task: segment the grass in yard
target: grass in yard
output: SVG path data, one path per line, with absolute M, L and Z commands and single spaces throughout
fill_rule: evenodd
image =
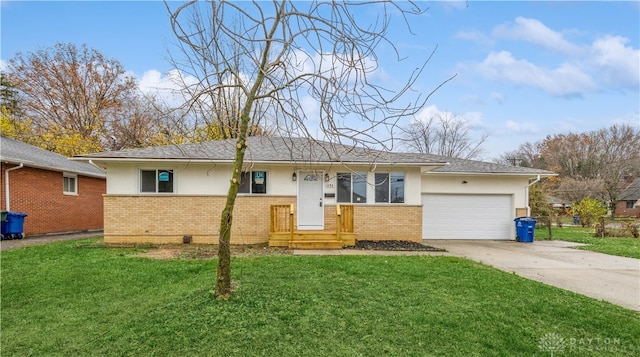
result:
M 216 259 L 151 259 L 137 256 L 138 249 L 107 249 L 90 241 L 75 241 L 6 251 L 1 254 L 1 355 L 68 356 L 72 355 L 175 356 L 245 355 L 270 356 L 368 356 L 375 355 L 520 356 L 549 355 L 551 337 L 562 337 L 563 356 L 600 356 L 605 347 L 610 355 L 630 355 L 640 350 L 640 314 L 620 307 L 531 281 L 467 260 L 449 257 L 421 256 L 388 257 L 354 256 L 311 257 L 258 255 L 233 259 L 234 296 L 227 301 L 215 300 L 212 294 Z
M 552 236 L 554 240 L 562 240 L 580 243 L 589 244 L 586 246 L 578 247 L 578 249 L 588 250 L 613 255 L 640 259 L 640 239 L 636 238 L 603 237 L 594 237 L 594 228 L 584 227 L 566 226 L 561 228 L 557 227 L 552 227 Z M 535 239 L 548 239 L 548 228 L 535 229 Z

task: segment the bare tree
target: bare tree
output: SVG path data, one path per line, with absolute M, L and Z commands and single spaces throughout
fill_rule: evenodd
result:
M 604 180 L 597 178 L 583 178 L 563 177 L 558 182 L 552 189 L 552 190 L 556 195 L 561 197 L 570 202 L 578 202 L 586 198 L 592 198 L 605 201 L 606 198 L 604 194 Z
M 615 211 L 615 206 L 624 188 L 623 184 L 625 177 L 632 176 L 636 177 L 640 175 L 640 128 L 634 128 L 628 125 L 615 125 L 607 129 L 602 129 L 596 133 L 597 139 L 603 143 L 601 155 L 602 168 L 600 177 L 603 181 L 605 196 L 613 215 Z
M 533 144 L 528 142 L 523 144 L 516 150 L 515 150 L 501 154 L 495 161 L 502 164 L 508 165 L 543 169 L 547 169 L 549 168 L 543 157 L 541 157 L 537 144 Z
M 485 132 L 478 138 L 473 139 L 469 127 L 461 116 L 450 114 L 438 114 L 426 120 L 416 119 L 403 128 L 402 139 L 405 148 L 409 151 L 427 154 L 432 154 L 467 159 L 471 159 L 479 157 L 483 152 L 481 146 L 486 140 L 488 136 Z
M 192 142 L 238 138 L 240 133 L 241 115 L 240 111 L 244 106 L 246 98 L 240 87 L 248 85 L 238 81 L 247 80 L 239 66 L 243 65 L 240 49 L 237 44 L 217 41 L 215 46 L 210 46 L 199 49 L 198 57 L 192 55 L 193 47 L 180 40 L 176 45 L 179 50 L 177 55 L 169 53 L 171 64 L 184 75 L 172 75 L 173 82 L 180 88 L 179 93 L 184 100 L 184 104 L 176 108 L 171 108 L 176 126 L 183 128 L 182 132 Z M 259 101 L 254 104 L 248 127 L 247 136 L 265 136 L 271 133 L 266 120 L 269 111 L 260 108 L 265 101 Z M 189 14 L 203 31 L 195 35 L 197 40 L 190 39 L 203 44 L 208 42 L 210 38 L 219 38 L 219 33 L 212 28 L 207 30 L 203 14 L 197 12 Z M 226 61 L 220 62 L 214 59 L 224 57 Z M 199 78 L 195 83 L 192 78 Z M 238 72 L 239 76 L 231 75 Z
M 170 110 L 161 104 L 155 97 L 139 94 L 132 94 L 122 99 L 122 104 L 118 112 L 118 116 L 117 120 L 111 120 L 105 123 L 105 134 L 102 141 L 104 150 L 120 150 L 130 148 L 135 148 L 146 147 L 158 144 L 167 144 L 172 140 L 176 140 L 175 136 L 178 130 L 174 129 L 168 130 L 172 125 L 170 118 L 167 114 Z
M 171 23 L 184 57 L 173 61 L 179 69 L 198 79 L 189 86 L 190 106 L 206 97 L 205 102 L 211 106 L 210 117 L 220 116 L 238 120 L 236 153 L 226 204 L 221 216 L 219 239 L 219 256 L 215 292 L 217 296 L 229 296 L 231 292 L 229 246 L 233 211 L 242 171 L 249 127 L 258 120 L 269 120 L 276 133 L 311 138 L 319 138 L 336 143 L 383 148 L 391 141 L 379 140 L 373 130 L 392 132 L 399 118 L 413 115 L 425 104 L 430 92 L 410 99 L 405 95 L 422 73 L 428 59 L 414 70 L 404 85 L 398 88 L 385 88 L 371 78 L 378 65 L 377 49 L 382 46 L 395 52 L 394 44 L 386 36 L 394 19 L 408 26 L 409 16 L 421 14 L 424 10 L 414 3 L 370 2 L 292 2 L 283 0 L 268 2 L 190 2 L 171 8 L 172 3 L 165 2 L 171 18 Z M 312 117 L 306 105 L 310 102 L 317 103 L 319 110 Z M 375 18 L 356 10 L 374 9 L 380 15 Z M 231 98 L 233 111 L 227 114 L 229 103 L 222 98 Z

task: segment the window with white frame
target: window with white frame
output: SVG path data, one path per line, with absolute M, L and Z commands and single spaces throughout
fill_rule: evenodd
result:
M 158 169 L 156 170 L 140 170 L 140 192 L 145 193 L 174 193 L 173 170 L 163 169 Z
M 367 198 L 366 192 L 367 190 L 367 184 L 366 180 L 367 174 L 365 171 L 360 173 L 338 173 L 336 176 L 336 201 L 339 203 L 367 203 Z
M 63 193 L 66 194 L 77 194 L 77 175 L 73 174 L 65 173 L 63 175 Z
M 239 188 L 238 193 L 245 194 L 267 194 L 267 171 L 247 171 L 241 173 L 240 185 Z
M 405 177 L 404 173 L 375 173 L 375 203 L 404 203 L 405 192 Z

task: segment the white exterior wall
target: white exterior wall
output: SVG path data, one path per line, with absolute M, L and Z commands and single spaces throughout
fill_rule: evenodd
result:
M 203 164 L 199 163 L 183 164 L 169 163 L 165 164 L 151 163 L 108 163 L 107 168 L 107 194 L 140 194 L 140 169 L 168 169 L 174 171 L 174 194 L 183 195 L 226 195 L 229 187 L 229 182 L 232 172 L 232 166 L 225 164 Z M 296 184 L 291 179 L 293 170 L 287 167 L 263 165 L 254 165 L 250 170 L 267 172 L 267 193 L 274 195 L 296 195 Z
M 422 193 L 459 194 L 512 194 L 514 198 L 514 204 L 515 208 L 523 208 L 528 207 L 528 190 L 529 178 L 521 176 L 510 176 L 486 175 L 488 176 L 460 175 L 426 174 L 422 176 Z
M 326 170 L 330 177 L 324 186 L 324 193 L 335 193 L 335 181 L 337 172 L 367 172 L 367 204 L 373 204 L 375 200 L 374 172 L 382 173 L 405 172 L 405 204 L 421 205 L 421 193 L 459 194 L 513 194 L 515 207 L 527 207 L 528 177 L 518 176 L 498 176 L 428 174 L 420 175 L 420 168 L 379 167 L 373 172 L 368 172 L 369 166 L 364 167 L 338 168 L 315 168 L 319 171 Z M 197 163 L 185 164 L 169 163 L 165 164 L 127 163 L 107 163 L 107 194 L 139 194 L 139 170 L 144 169 L 174 169 L 174 194 L 185 195 L 226 195 L 228 188 L 232 167 L 226 164 Z M 276 165 L 254 165 L 249 170 L 267 171 L 267 191 L 269 195 L 297 196 L 297 182 L 292 181 L 292 174 L 305 169 Z M 334 198 L 325 198 L 325 204 L 335 204 Z
M 111 162 L 107 165 L 107 194 L 140 194 L 140 169 L 169 169 L 174 171 L 174 194 L 181 195 L 226 195 L 233 167 L 229 164 L 193 163 L 188 164 L 166 163 L 117 163 Z M 315 168 L 316 171 L 323 171 L 329 174 L 330 180 L 325 182 L 324 187 L 325 194 L 335 194 L 336 174 L 340 172 L 367 172 L 367 181 L 369 185 L 367 189 L 367 204 L 375 204 L 375 173 L 405 173 L 405 204 L 421 205 L 421 177 L 419 168 L 386 167 L 378 167 L 375 172 L 368 172 L 369 166 L 362 167 L 338 168 Z M 306 169 L 280 165 L 252 165 L 249 170 L 267 172 L 267 195 L 297 196 L 297 182 L 292 181 L 292 174 Z M 324 200 L 326 204 L 335 204 L 335 198 L 328 197 Z

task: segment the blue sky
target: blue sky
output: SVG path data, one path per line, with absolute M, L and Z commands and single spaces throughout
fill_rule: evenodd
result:
M 418 90 L 428 92 L 455 73 L 457 77 L 433 94 L 420 118 L 425 118 L 438 113 L 452 113 L 465 118 L 474 135 L 488 134 L 483 159 L 491 159 L 526 142 L 534 142 L 554 134 L 595 130 L 623 122 L 640 128 L 640 2 L 576 2 L 472 1 L 468 2 L 428 2 L 429 10 L 411 23 L 414 35 L 403 32 L 390 32 L 391 36 L 406 60 L 397 64 L 391 56 L 381 58 L 381 71 L 388 79 L 402 78 L 437 46 L 437 50 L 418 85 Z M 28 52 L 60 42 L 83 43 L 120 62 L 138 78 L 142 87 L 148 91 L 166 85 L 166 73 L 172 69 L 166 58 L 173 39 L 164 4 L 158 1 L 74 1 L 62 2 L 7 1 L 0 2 L 1 28 L 0 60 L 2 65 L 19 51 Z

